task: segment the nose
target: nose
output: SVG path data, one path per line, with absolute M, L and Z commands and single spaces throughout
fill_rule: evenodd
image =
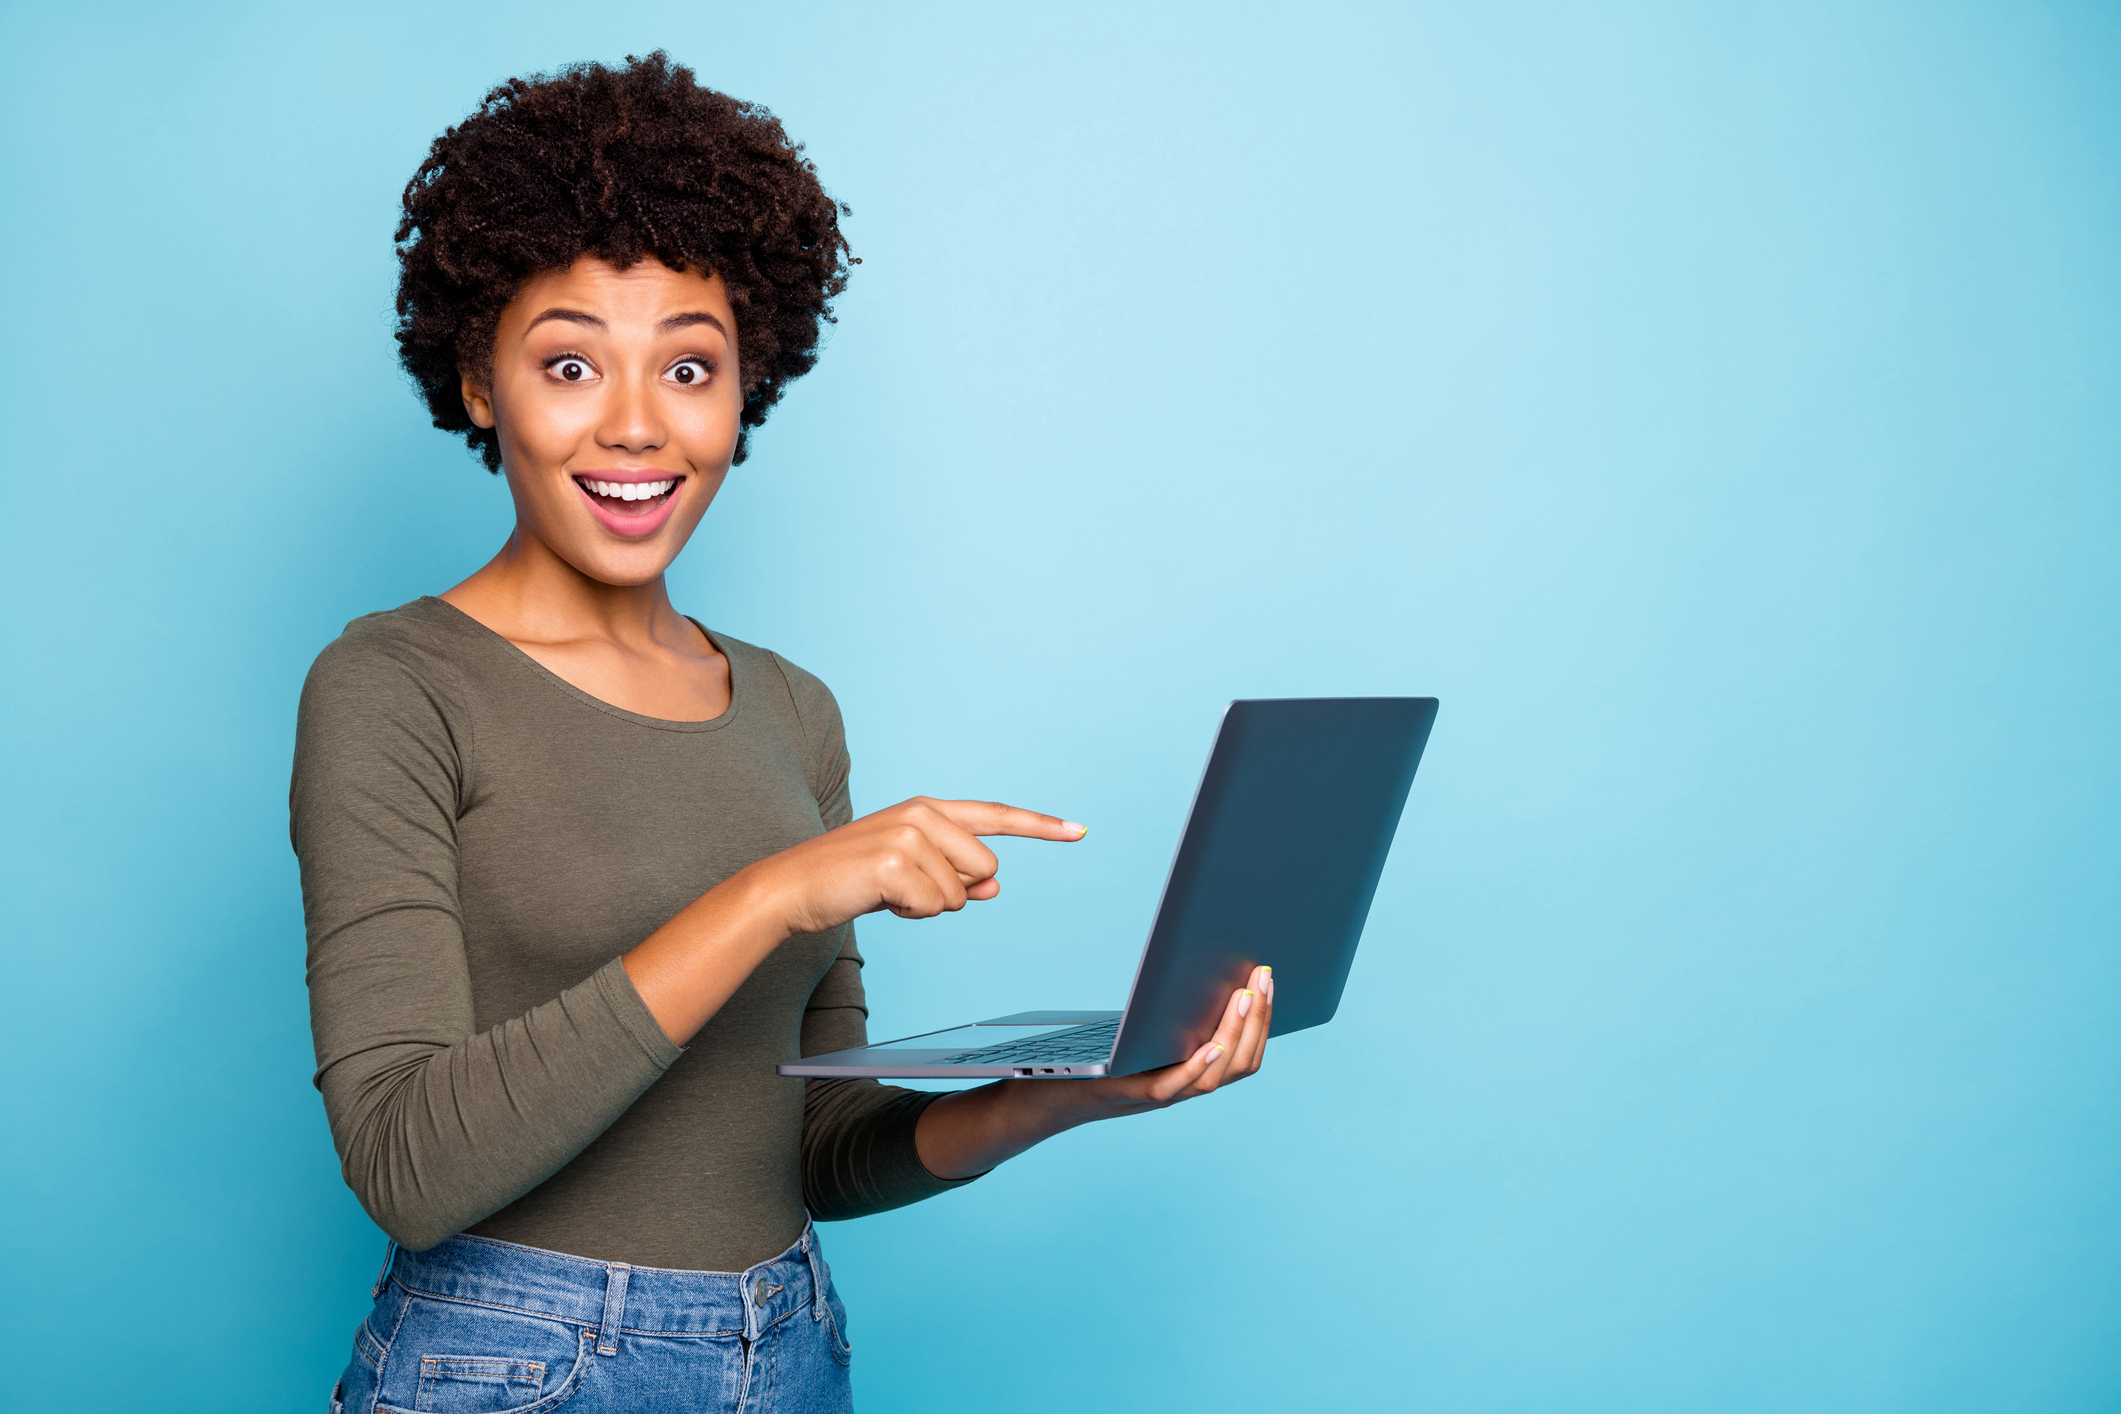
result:
M 611 380 L 597 436 L 598 444 L 606 449 L 634 454 L 643 453 L 661 447 L 667 439 L 667 430 L 652 390 L 634 379 L 620 378 Z

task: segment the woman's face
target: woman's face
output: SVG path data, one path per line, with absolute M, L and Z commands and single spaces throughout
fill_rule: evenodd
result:
M 521 534 L 533 536 L 583 575 L 608 585 L 644 584 L 662 573 L 685 545 L 729 471 L 742 409 L 735 321 L 722 280 L 690 270 L 677 273 L 652 257 L 623 270 L 587 255 L 565 270 L 546 272 L 528 279 L 498 320 L 490 384 L 464 376 L 464 404 L 477 425 L 496 428 Z

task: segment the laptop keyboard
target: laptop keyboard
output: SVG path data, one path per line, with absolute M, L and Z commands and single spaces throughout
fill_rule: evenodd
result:
M 1115 1019 L 1035 1038 L 1005 1042 L 943 1058 L 940 1064 L 993 1065 L 1013 1065 L 1103 1061 L 1108 1058 L 1115 1040 L 1119 1022 Z

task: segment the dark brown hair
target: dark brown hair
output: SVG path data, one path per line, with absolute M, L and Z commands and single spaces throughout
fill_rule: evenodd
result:
M 670 267 L 721 276 L 736 316 L 743 403 L 735 461 L 746 459 L 749 430 L 761 424 L 790 381 L 814 366 L 821 330 L 854 262 L 838 222 L 849 210 L 825 194 L 812 164 L 766 109 L 699 86 L 692 72 L 658 51 L 615 68 L 591 62 L 498 85 L 471 116 L 439 137 L 405 190 L 395 238 L 401 269 L 396 305 L 400 360 L 428 402 L 436 428 L 461 433 L 494 472 L 502 465 L 496 431 L 474 426 L 461 403 L 461 370 L 490 370 L 498 317 L 526 278 L 593 254 L 624 268 L 652 255 Z

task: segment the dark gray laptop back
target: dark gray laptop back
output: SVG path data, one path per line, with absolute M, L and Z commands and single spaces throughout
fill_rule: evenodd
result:
M 1110 1074 L 1130 1074 L 1182 1060 L 1211 1039 L 1229 995 L 1262 962 L 1273 967 L 1276 997 L 1272 1036 L 1323 1024 L 1335 1014 L 1406 797 L 1438 707 L 1434 697 L 1238 700 L 1228 707 L 1171 872 L 1111 1060 Z

